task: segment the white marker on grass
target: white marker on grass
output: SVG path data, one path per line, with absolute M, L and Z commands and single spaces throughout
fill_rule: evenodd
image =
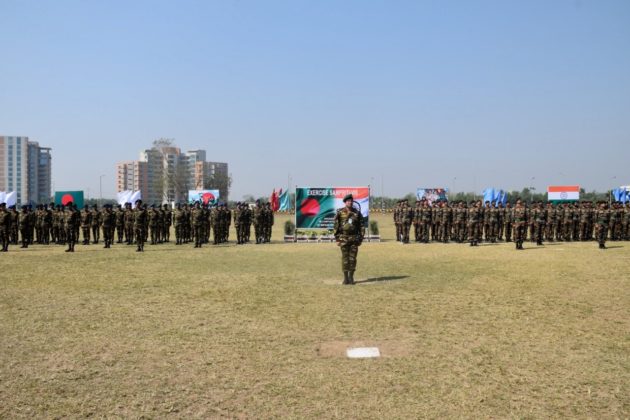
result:
M 347 348 L 347 358 L 376 358 L 380 357 L 380 350 L 376 347 L 364 347 L 360 348 Z

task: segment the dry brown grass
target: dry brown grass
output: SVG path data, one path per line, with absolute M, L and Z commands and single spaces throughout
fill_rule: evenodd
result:
M 284 244 L 208 247 L 198 250 L 167 245 L 148 247 L 144 256 L 123 245 L 108 249 L 78 246 L 76 255 L 66 255 L 60 247 L 33 247 L 0 256 L 0 417 L 147 417 L 438 418 L 451 417 L 532 418 L 562 417 L 627 418 L 630 414 L 630 244 L 624 243 L 602 252 L 592 243 L 558 244 L 517 252 L 509 245 L 470 247 L 455 244 L 403 245 L 391 241 L 364 245 L 360 251 L 357 287 L 339 286 L 340 251 L 332 244 Z M 380 346 L 384 356 L 377 360 L 349 360 L 342 357 L 346 347 L 359 344 Z M 384 236 L 393 238 L 390 216 L 379 217 Z M 276 234 L 281 234 L 281 219 Z

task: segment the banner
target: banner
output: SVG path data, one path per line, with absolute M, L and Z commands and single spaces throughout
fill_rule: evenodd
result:
M 497 205 L 501 204 L 505 206 L 507 202 L 507 193 L 503 190 L 492 188 L 488 188 L 483 191 L 483 203 L 487 202 L 494 203 Z
M 0 203 L 5 203 L 7 208 L 13 206 L 17 205 L 17 194 L 15 191 L 11 192 L 1 192 L 0 190 Z
M 55 205 L 66 205 L 71 202 L 81 210 L 84 206 L 84 195 L 83 191 L 59 191 L 55 193 Z
M 577 185 L 573 186 L 549 186 L 547 189 L 548 197 L 548 201 L 575 201 L 579 200 L 580 194 L 580 187 Z
M 220 195 L 219 190 L 189 190 L 188 195 L 188 200 L 190 204 L 192 204 L 198 201 L 204 204 L 211 205 L 218 204 Z
M 416 196 L 418 200 L 422 200 L 423 198 L 431 204 L 436 201 L 448 201 L 447 192 L 448 194 L 448 189 L 444 188 L 418 188 Z
M 125 190 L 117 193 L 117 201 L 119 205 L 123 206 L 127 203 L 131 203 L 134 208 L 135 206 L 135 202 L 142 199 L 141 191 L 137 191 Z
M 354 206 L 361 211 L 364 218 L 364 227 L 368 227 L 369 213 L 369 198 L 370 196 L 368 187 L 325 187 L 321 188 L 296 188 L 296 229 L 333 229 L 334 225 L 334 218 L 337 210 L 344 207 L 343 197 L 348 194 L 352 194 L 355 202 Z

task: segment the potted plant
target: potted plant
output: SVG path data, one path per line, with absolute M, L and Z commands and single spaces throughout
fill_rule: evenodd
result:
M 295 225 L 292 220 L 287 220 L 284 225 L 284 241 L 287 242 L 294 242 L 295 240 Z
M 368 241 L 373 242 L 380 242 L 380 238 L 378 222 L 373 220 L 369 222 L 369 229 Z

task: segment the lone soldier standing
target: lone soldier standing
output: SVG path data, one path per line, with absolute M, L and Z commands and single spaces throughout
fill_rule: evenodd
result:
M 362 244 L 363 236 L 363 217 L 361 213 L 353 207 L 353 198 L 352 194 L 348 194 L 343 199 L 345 207 L 337 211 L 334 221 L 334 234 L 336 241 L 342 252 L 342 269 L 344 273 L 343 285 L 350 285 L 354 284 L 354 275 L 358 251 L 358 247 Z
M 609 210 L 605 207 L 607 206 L 605 201 L 599 202 L 599 207 L 595 214 L 596 225 L 595 229 L 596 233 L 596 237 L 599 244 L 599 249 L 606 249 L 605 243 L 607 238 L 608 230 L 611 216 Z
M 145 232 L 145 228 L 147 221 L 147 212 L 141 200 L 138 200 L 135 202 L 136 208 L 134 211 L 134 232 L 136 240 L 137 246 L 136 252 L 144 252 L 144 245 L 146 238 Z
M 30 229 L 30 218 L 31 220 L 29 209 L 27 205 L 22 206 L 22 210 L 19 215 L 19 225 L 22 244 L 21 248 L 27 248 L 30 243 L 30 235 L 29 237 Z
M 514 240 L 516 245 L 516 249 L 523 249 L 522 245 L 525 238 L 527 225 L 527 212 L 520 199 L 518 199 L 514 208 L 513 215 L 513 228 Z
M 73 203 L 68 203 L 67 208 L 68 212 L 65 212 L 65 222 L 66 240 L 68 244 L 68 249 L 64 252 L 76 252 L 74 251 L 76 240 L 77 240 L 76 229 L 80 224 L 80 215 L 77 209 Z
M 104 242 L 105 243 L 104 248 L 110 248 L 114 240 L 115 227 L 116 221 L 116 214 L 112 210 L 112 206 L 108 204 L 109 205 L 105 205 L 105 208 L 102 214 L 102 226 Z

